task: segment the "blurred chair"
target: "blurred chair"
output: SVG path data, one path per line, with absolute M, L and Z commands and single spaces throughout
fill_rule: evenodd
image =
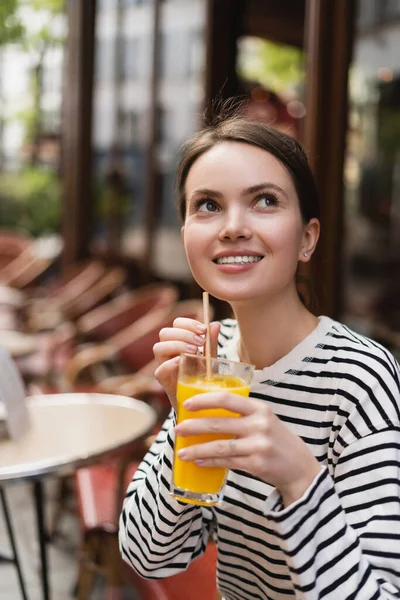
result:
M 152 439 L 150 436 L 147 444 L 136 444 L 129 452 L 119 457 L 117 461 L 103 463 L 96 466 L 78 470 L 75 480 L 82 536 L 82 558 L 79 579 L 79 600 L 86 598 L 91 586 L 93 572 L 98 569 L 106 573 L 111 585 L 117 585 L 121 578 L 121 562 L 119 558 L 117 540 L 117 515 L 119 514 L 121 498 L 137 466 L 137 461 L 143 457 Z M 176 318 L 183 317 L 201 320 L 203 307 L 201 300 L 189 300 L 176 303 L 173 307 L 158 309 L 144 316 L 131 326 L 111 338 L 107 343 L 81 351 L 70 362 L 67 369 L 68 382 L 72 389 L 81 371 L 99 362 L 124 354 L 126 363 L 132 371 L 136 369 L 136 374 L 131 375 L 130 384 L 135 396 L 152 402 L 152 392 L 166 394 L 152 376 L 156 367 L 153 357 L 153 346 L 159 339 L 159 330 L 164 327 L 171 327 Z M 153 433 L 157 432 L 165 415 L 163 413 Z
M 108 299 L 114 294 L 120 291 L 127 278 L 127 272 L 125 268 L 121 267 L 109 267 L 99 280 L 79 295 L 69 300 L 63 307 L 63 311 L 67 318 L 72 320 L 76 320 L 89 311 L 95 308 Z
M 93 584 L 94 574 L 99 573 L 104 576 L 114 599 L 125 582 L 129 583 L 139 595 L 140 600 L 213 600 L 219 598 L 216 583 L 216 568 L 217 552 L 215 544 L 210 542 L 204 555 L 192 562 L 187 570 L 174 576 L 160 580 L 150 580 L 141 578 L 127 565 L 121 560 L 117 535 L 119 517 L 125 492 L 139 463 L 129 463 L 126 458 L 116 465 L 102 465 L 78 470 L 75 477 L 77 492 L 80 521 L 87 526 L 82 530 L 80 562 L 76 598 L 80 600 L 88 600 Z
M 81 350 L 67 363 L 65 370 L 65 391 L 72 391 L 79 383 L 79 376 L 90 372 L 93 386 L 105 378 L 106 371 L 104 367 L 108 363 L 116 371 L 122 366 L 126 373 L 135 373 L 153 362 L 153 346 L 159 339 L 159 330 L 165 327 L 171 327 L 176 317 L 184 317 L 202 320 L 202 302 L 198 300 L 188 300 L 175 303 L 172 307 L 164 307 L 152 311 L 104 342 Z
M 90 259 L 67 267 L 61 276 L 55 280 L 41 287 L 38 291 L 40 296 L 57 303 L 57 305 L 62 306 L 77 295 L 81 294 L 98 281 L 105 272 L 106 268 L 104 264 L 96 260 Z
M 110 301 L 101 305 L 80 318 L 74 323 L 68 321 L 56 328 L 53 333 L 54 341 L 54 349 L 52 353 L 52 378 L 54 386 L 60 385 L 60 376 L 75 350 L 91 340 L 105 341 L 126 327 L 131 325 L 147 313 L 163 307 L 170 307 L 177 301 L 178 293 L 176 287 L 168 283 L 154 283 L 135 290 L 123 293 Z
M 59 382 L 63 369 L 65 365 L 74 353 L 77 345 L 76 329 L 73 323 L 69 322 L 64 322 L 50 330 L 43 329 L 33 333 L 36 344 L 34 352 L 21 358 L 17 362 L 21 373 L 26 383 L 32 385 L 38 385 L 41 389 L 41 393 L 57 393 L 59 390 Z
M 126 270 L 117 266 L 106 271 L 100 263 L 88 263 L 72 278 L 62 285 L 52 290 L 47 298 L 41 299 L 32 306 L 27 322 L 27 328 L 38 336 L 38 352 L 28 360 L 24 366 L 25 377 L 36 378 L 36 383 L 40 379 L 45 379 L 44 383 L 53 386 L 52 392 L 58 391 L 62 371 L 72 352 L 76 348 L 79 341 L 76 335 L 76 328 L 73 321 L 86 311 L 98 305 L 120 289 L 126 278 Z
M 23 289 L 35 283 L 45 272 L 49 267 L 60 255 L 63 245 L 61 239 L 57 236 L 51 235 L 33 239 L 30 243 L 20 254 L 0 270 L 0 282 L 11 287 L 19 289 Z
M 53 338 L 52 362 L 51 366 L 52 374 L 51 378 L 54 386 L 60 386 L 60 376 L 74 352 L 86 342 L 95 339 L 99 341 L 105 341 L 124 328 L 130 325 L 151 311 L 159 308 L 171 306 L 176 302 L 178 295 L 176 287 L 168 283 L 157 283 L 144 286 L 133 291 L 125 292 L 108 302 L 101 305 L 80 318 L 74 323 L 68 321 L 56 327 L 52 334 Z
M 156 367 L 153 352 L 153 346 L 158 341 L 160 328 L 172 326 L 174 319 L 180 316 L 202 320 L 202 302 L 198 300 L 187 300 L 154 310 L 140 318 L 134 323 L 105 342 L 78 350 L 74 356 L 67 361 L 63 371 L 63 377 L 58 390 L 64 392 L 77 392 L 106 391 L 98 385 L 108 377 L 119 365 L 121 352 L 125 352 L 125 369 L 129 370 L 130 389 L 134 390 L 135 396 L 149 402 L 157 410 L 160 422 L 167 412 L 168 400 L 163 389 L 158 384 L 152 376 Z M 70 494 L 68 478 L 60 478 L 55 505 L 55 509 L 50 530 L 52 536 L 57 535 L 61 519 L 64 513 L 70 511 Z M 136 455 L 143 455 L 144 451 L 141 445 Z M 118 393 L 113 388 L 109 393 Z
M 0 330 L 12 330 L 16 331 L 20 328 L 23 305 L 24 307 L 25 297 L 21 291 L 0 284 Z
M 91 311 L 79 318 L 76 324 L 78 332 L 85 338 L 103 341 L 109 338 L 130 325 L 149 312 L 165 306 L 170 306 L 178 300 L 178 291 L 176 287 L 169 283 L 160 282 L 147 285 L 125 293 Z
M 134 589 L 138 592 L 140 600 L 219 600 L 221 597 L 218 592 L 216 582 L 217 548 L 215 542 L 209 542 L 204 554 L 192 562 L 186 571 L 164 579 L 152 580 L 142 578 L 126 565 L 125 569 L 125 573 L 128 580 Z
M 21 233 L 17 231 L 1 228 L 0 231 L 0 270 L 20 255 L 23 251 L 27 249 L 33 239 L 29 235 Z
M 47 330 L 52 329 L 65 320 L 63 310 L 65 306 L 85 292 L 99 280 L 106 273 L 106 268 L 101 262 L 94 260 L 88 260 L 71 266 L 56 280 L 48 284 L 36 288 L 35 295 L 27 309 L 27 326 L 30 331 Z

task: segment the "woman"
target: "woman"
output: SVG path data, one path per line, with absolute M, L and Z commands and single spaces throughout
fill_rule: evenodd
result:
M 174 410 L 129 486 L 120 525 L 120 541 L 123 557 L 145 578 L 163 578 L 183 570 L 203 551 L 212 530 L 218 543 L 218 587 L 226 600 L 299 598 L 304 599 L 391 599 L 400 597 L 400 437 L 399 366 L 383 347 L 325 316 L 317 318 L 303 305 L 296 288 L 297 265 L 311 259 L 319 237 L 318 205 L 314 182 L 304 153 L 296 141 L 259 123 L 247 122 L 237 115 L 197 133 L 184 147 L 178 174 L 180 210 L 183 219 L 182 236 L 192 274 L 200 286 L 231 305 L 235 318 L 212 324 L 212 335 L 222 357 L 254 364 L 256 369 L 249 400 L 224 392 L 198 395 L 190 400 L 192 411 L 208 407 L 224 407 L 241 414 L 239 419 L 194 419 L 176 426 Z M 222 441 L 188 447 L 180 457 L 204 466 L 224 466 L 230 469 L 223 502 L 220 507 L 206 508 L 179 503 L 168 494 L 175 434 L 186 435 L 208 431 L 235 434 L 236 442 Z M 204 325 L 188 319 L 176 319 L 173 328 L 162 330 L 154 352 L 159 365 L 156 374 L 174 406 L 179 353 L 196 353 L 204 344 Z

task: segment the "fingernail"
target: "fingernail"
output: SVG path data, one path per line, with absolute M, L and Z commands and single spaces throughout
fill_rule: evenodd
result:
M 187 451 L 184 449 L 180 449 L 182 450 L 179 450 L 177 454 L 179 458 L 183 459 L 184 458 L 186 457 Z
M 196 343 L 200 344 L 204 344 L 205 342 L 205 337 L 203 336 L 196 335 L 195 334 L 194 339 L 196 342 Z
M 184 408 L 189 409 L 192 405 L 192 399 L 190 398 L 186 400 L 185 400 L 183 404 Z
M 203 334 L 205 334 L 207 330 L 206 326 L 202 324 L 198 324 L 196 327 L 197 332 Z
M 197 347 L 195 345 L 187 344 L 185 346 L 187 351 L 190 352 L 197 352 Z

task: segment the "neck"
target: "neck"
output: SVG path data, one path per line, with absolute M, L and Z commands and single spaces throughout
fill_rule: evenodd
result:
M 267 301 L 263 298 L 233 304 L 232 307 L 240 329 L 239 356 L 240 360 L 254 365 L 258 370 L 271 365 L 287 354 L 298 344 L 314 330 L 318 323 L 318 318 L 307 310 L 296 293 L 290 294 L 284 299 L 279 297 L 279 301 Z

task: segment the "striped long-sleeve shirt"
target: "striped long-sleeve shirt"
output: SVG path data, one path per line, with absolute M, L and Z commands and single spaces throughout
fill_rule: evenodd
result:
M 302 497 L 285 509 L 276 489 L 245 472 L 230 470 L 222 504 L 218 507 L 206 508 L 181 504 L 169 495 L 174 442 L 174 412 L 170 416 L 129 486 L 120 523 L 120 544 L 123 557 L 144 578 L 162 578 L 186 569 L 190 562 L 202 553 L 211 532 L 216 536 L 218 547 L 218 587 L 226 600 L 279 600 L 293 597 L 306 600 L 392 600 L 400 596 L 400 368 L 390 353 L 381 346 L 326 317 L 321 317 L 317 328 L 286 356 L 270 367 L 256 371 L 251 388 L 251 396 L 269 404 L 282 421 L 302 438 L 321 464 L 321 470 Z M 220 355 L 237 361 L 238 328 L 234 320 L 224 320 L 220 336 Z

